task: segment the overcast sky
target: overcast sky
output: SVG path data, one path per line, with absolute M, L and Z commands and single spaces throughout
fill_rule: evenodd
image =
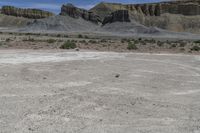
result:
M 71 3 L 77 6 L 82 8 L 89 9 L 95 5 L 96 4 L 100 2 L 102 2 L 102 0 L 0 0 L 0 6 L 5 5 L 11 5 L 19 7 L 30 8 L 37 8 L 46 10 L 51 11 L 55 13 L 59 13 L 60 12 L 60 8 L 62 4 Z M 154 2 L 158 2 L 163 0 L 103 0 L 104 2 L 108 2 L 125 3 L 144 3 L 149 2 L 147 3 Z

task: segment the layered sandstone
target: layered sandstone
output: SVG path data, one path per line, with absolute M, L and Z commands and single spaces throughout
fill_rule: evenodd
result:
M 128 10 L 118 10 L 116 11 L 111 13 L 111 14 L 104 18 L 102 25 L 103 24 L 104 25 L 108 23 L 119 22 L 130 22 L 129 14 Z
M 74 18 L 82 18 L 88 21 L 90 21 L 94 23 L 101 23 L 101 21 L 98 15 L 94 14 L 93 12 L 87 11 L 88 10 L 78 8 L 71 4 L 67 4 L 65 5 L 64 5 L 61 7 L 61 11 L 60 15 L 67 15 Z
M 1 10 L 1 13 L 7 15 L 19 17 L 23 17 L 33 19 L 37 19 L 46 18 L 54 15 L 54 14 L 50 12 L 37 9 L 26 9 L 18 8 L 11 6 L 3 6 Z

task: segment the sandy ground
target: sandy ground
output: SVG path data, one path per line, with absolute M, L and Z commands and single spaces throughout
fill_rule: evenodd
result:
M 0 50 L 0 133 L 27 133 L 31 132 L 38 133 L 200 133 L 200 56 L 196 55 L 166 54 L 148 54 L 126 53 L 96 52 L 71 52 L 51 50 L 32 51 L 30 50 Z

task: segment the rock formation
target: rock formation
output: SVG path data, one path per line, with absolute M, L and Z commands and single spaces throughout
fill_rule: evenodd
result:
M 1 10 L 1 13 L 7 15 L 19 17 L 23 17 L 33 19 L 37 19 L 46 18 L 54 15 L 54 14 L 50 12 L 37 9 L 26 9 L 18 8 L 11 6 L 3 6 Z
M 100 16 L 105 17 L 103 14 L 108 14 L 113 11 L 125 9 L 130 11 L 131 12 L 136 12 L 142 14 L 146 16 L 159 16 L 165 13 L 177 14 L 188 15 L 200 15 L 200 0 L 190 0 L 180 1 L 180 0 L 178 1 L 163 2 L 157 3 L 139 4 L 130 4 L 126 5 L 113 3 L 103 3 L 103 2 L 99 4 L 90 10 L 91 11 L 97 14 L 100 14 Z M 98 11 L 103 10 L 100 12 Z
M 101 17 L 99 18 L 105 21 L 108 20 L 107 15 L 118 10 L 128 10 L 129 12 L 129 16 L 131 20 L 134 20 L 146 26 L 153 26 L 158 27 L 164 29 L 175 31 L 186 32 L 200 33 L 200 24 L 199 26 L 200 18 L 200 0 L 174 0 L 170 1 L 156 3 L 136 4 L 125 4 L 111 3 L 107 3 L 103 2 L 90 9 L 90 11 Z
M 65 4 L 67 5 L 63 5 L 61 8 L 61 12 L 60 15 L 67 15 L 74 18 L 82 18 L 88 21 L 90 21 L 94 23 L 101 23 L 101 21 L 98 15 L 97 15 L 92 12 L 88 11 L 84 9 L 81 9 L 76 7 L 71 4 Z
M 110 16 L 105 17 L 102 24 L 104 25 L 108 23 L 119 22 L 130 22 L 129 14 L 128 10 L 118 10 L 114 12 L 109 15 Z

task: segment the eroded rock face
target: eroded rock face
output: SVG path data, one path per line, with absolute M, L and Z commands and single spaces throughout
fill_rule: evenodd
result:
M 102 24 L 104 25 L 108 23 L 119 22 L 130 22 L 129 14 L 128 10 L 118 10 L 114 12 L 109 15 L 110 16 L 105 17 Z
M 127 4 L 127 5 L 112 3 L 104 3 L 104 2 L 99 4 L 90 10 L 91 11 L 104 17 L 104 15 L 117 10 L 127 10 L 130 12 L 135 12 L 141 14 L 145 16 L 159 16 L 165 13 L 178 14 L 187 15 L 191 16 L 192 15 L 200 15 L 200 0 L 180 0 L 176 1 L 172 1 L 156 3 L 138 4 Z
M 88 11 L 84 9 L 81 9 L 76 7 L 71 4 L 66 4 L 68 5 L 64 5 L 61 7 L 61 11 L 60 15 L 69 15 L 71 17 L 76 18 L 80 18 L 80 17 L 88 21 L 89 21 L 99 24 L 97 23 L 101 23 L 101 21 L 98 15 L 97 15 L 92 12 Z
M 54 15 L 54 14 L 50 12 L 37 9 L 26 9 L 18 8 L 11 6 L 3 6 L 1 10 L 1 13 L 7 15 L 19 17 L 23 17 L 33 19 L 37 19 L 46 18 Z
M 131 5 L 135 7 L 136 7 L 137 10 L 141 9 L 143 14 L 147 16 L 160 16 L 162 14 L 167 13 L 176 14 L 180 14 L 189 16 L 194 15 L 200 15 L 200 1 L 192 0 L 190 1 L 179 1 L 165 2 L 159 3 L 145 4 Z

